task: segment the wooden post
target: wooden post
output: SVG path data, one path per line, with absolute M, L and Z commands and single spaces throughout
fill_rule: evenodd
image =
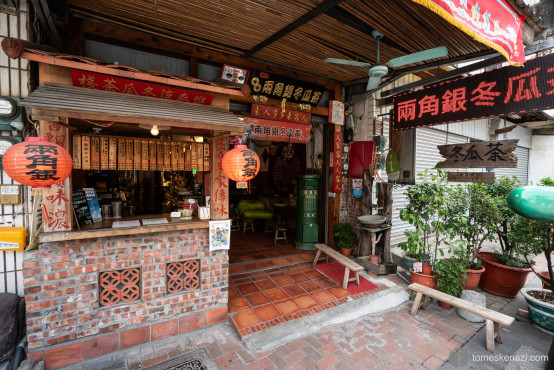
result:
M 328 194 L 328 193 L 333 191 L 332 186 L 325 189 L 325 194 L 328 198 L 328 242 L 330 247 L 334 248 L 333 237 L 333 229 L 335 225 L 339 222 L 340 218 L 340 193 L 335 193 L 335 197 L 328 197 Z M 341 130 L 341 126 L 339 125 L 330 124 L 329 147 L 333 149 L 334 136 L 334 132 L 338 132 Z M 331 169 L 330 171 L 331 175 L 332 173 Z M 331 154 L 326 154 L 329 156 Z M 329 164 L 332 165 L 332 163 Z
M 363 181 L 362 186 L 362 215 L 368 215 L 372 214 L 372 198 L 373 178 L 370 174 L 370 170 L 364 170 L 362 174 Z M 371 254 L 371 246 L 370 233 L 361 230 L 359 237 L 360 237 L 360 256 L 367 256 Z
M 211 164 L 210 165 L 211 171 L 210 182 L 211 180 L 210 191 L 210 197 L 211 204 L 210 215 L 212 220 L 225 220 L 230 218 L 229 211 L 229 181 L 223 172 L 222 167 L 222 160 L 223 156 L 229 149 L 229 135 L 223 135 L 212 138 L 210 142 L 211 146 L 210 151 Z
M 392 205 L 393 201 L 392 196 L 392 189 L 393 185 L 388 183 L 380 182 L 378 185 L 378 191 L 379 195 L 377 204 L 378 208 L 381 208 L 378 213 L 386 217 L 387 223 L 390 223 L 392 219 Z M 390 228 L 384 231 L 380 241 L 377 246 L 376 250 L 381 258 L 380 260 L 384 262 L 391 262 L 389 257 L 390 247 L 390 240 L 391 230 Z

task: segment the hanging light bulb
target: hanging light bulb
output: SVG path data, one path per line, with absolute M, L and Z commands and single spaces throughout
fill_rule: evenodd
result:
M 151 128 L 151 133 L 153 136 L 157 136 L 159 133 L 158 127 L 157 125 L 153 125 L 152 130 Z

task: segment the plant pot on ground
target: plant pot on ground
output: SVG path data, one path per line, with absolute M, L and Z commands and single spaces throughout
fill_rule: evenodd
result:
M 344 256 L 349 257 L 352 251 L 353 245 L 357 242 L 357 237 L 356 232 L 353 225 L 347 222 L 340 222 L 334 225 L 333 231 L 333 235 L 338 238 L 338 246 L 341 247 L 341 251 Z
M 542 288 L 545 289 L 551 289 L 551 280 L 549 276 L 549 271 L 545 270 L 547 271 L 542 271 L 538 272 L 539 277 L 542 279 Z
M 479 284 L 480 281 L 483 273 L 485 272 L 485 269 L 482 265 L 481 268 L 477 269 L 478 268 L 470 269 L 466 270 L 467 278 L 468 279 L 464 281 L 463 288 L 465 290 L 472 290 L 476 289 Z
M 550 290 L 544 289 L 542 290 L 534 288 L 523 288 L 521 291 L 528 305 L 528 311 L 533 325 L 542 331 L 554 336 L 554 293 Z
M 485 270 L 481 277 L 480 286 L 485 291 L 495 295 L 511 298 L 515 297 L 524 285 L 528 274 L 533 270 L 529 268 L 512 267 L 502 264 L 498 256 L 491 252 L 479 252 L 478 257 L 482 262 L 482 263 Z
M 425 275 L 421 273 L 414 272 L 413 268 L 409 270 L 410 272 L 410 279 L 411 283 L 417 283 L 426 286 L 430 288 L 435 289 L 437 282 L 436 284 L 435 277 L 432 275 Z

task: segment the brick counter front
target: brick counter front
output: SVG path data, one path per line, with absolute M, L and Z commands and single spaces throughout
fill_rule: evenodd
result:
M 29 351 L 34 359 L 45 359 L 48 369 L 66 365 L 114 351 L 198 329 L 227 320 L 228 262 L 227 251 L 208 252 L 208 229 L 203 228 L 156 233 L 45 243 L 41 244 L 38 250 L 26 253 L 23 265 Z M 99 274 L 104 271 L 119 271 L 130 268 L 140 269 L 140 296 L 136 302 L 117 301 L 116 305 L 104 306 L 99 303 Z M 199 288 L 189 291 L 184 289 L 176 293 L 170 293 L 167 288 L 166 271 L 168 263 L 200 260 Z M 174 270 L 169 277 L 175 278 Z

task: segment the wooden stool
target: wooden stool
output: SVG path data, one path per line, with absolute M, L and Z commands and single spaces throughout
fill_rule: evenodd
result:
M 278 225 L 275 227 L 275 231 L 274 244 L 276 244 L 278 240 L 284 240 L 286 244 L 287 242 L 287 237 L 286 233 L 287 229 L 285 227 Z
M 254 226 L 253 224 L 254 220 L 252 219 L 244 219 L 243 222 L 243 234 L 245 233 L 247 229 L 250 229 L 253 233 L 255 230 L 254 231 Z
M 241 228 L 240 227 L 239 219 L 235 218 L 232 218 L 231 221 L 231 231 L 240 231 Z

